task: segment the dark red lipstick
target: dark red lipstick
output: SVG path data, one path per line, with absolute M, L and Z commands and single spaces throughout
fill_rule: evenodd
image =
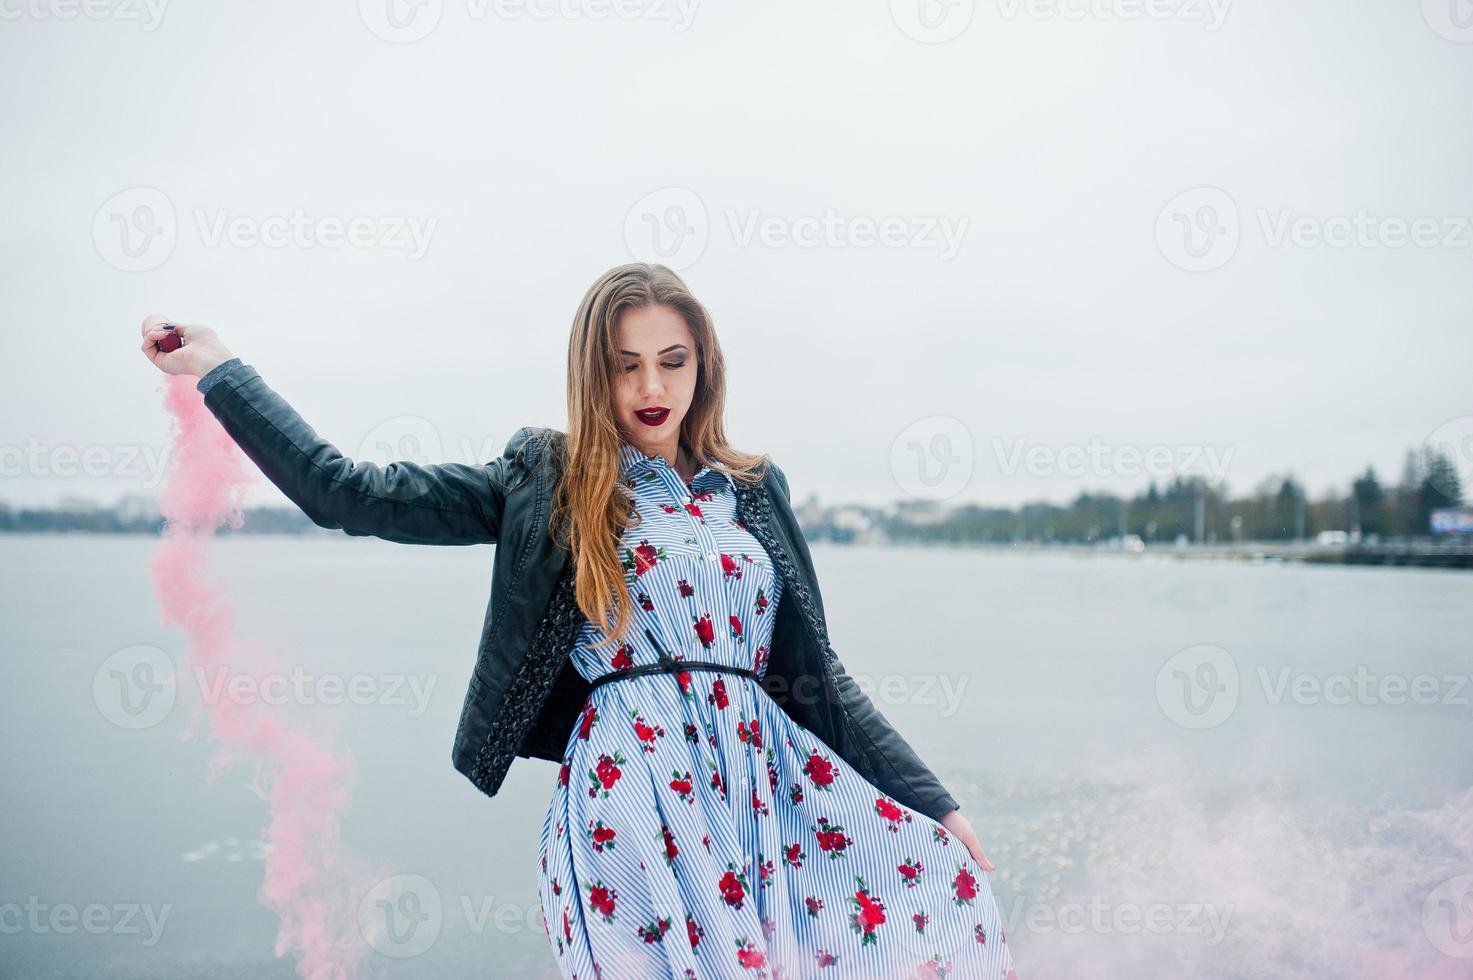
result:
M 637 419 L 648 426 L 654 427 L 664 424 L 670 413 L 670 409 L 666 407 L 654 407 L 646 409 L 638 410 L 634 413 Z

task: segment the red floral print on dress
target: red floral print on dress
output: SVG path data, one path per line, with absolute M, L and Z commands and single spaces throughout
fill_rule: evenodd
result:
M 959 866 L 959 870 L 953 881 L 954 902 L 958 905 L 973 905 L 973 900 L 977 895 L 976 880 L 964 863 Z
M 832 859 L 843 857 L 847 848 L 854 841 L 843 832 L 842 824 L 830 823 L 826 817 L 820 817 L 817 824 L 810 827 L 814 832 L 820 848 Z
M 737 954 L 737 962 L 745 969 L 763 971 L 758 975 L 763 977 L 767 975 L 765 971 L 766 961 L 765 953 L 752 942 L 745 937 L 735 939 L 738 947 Z
M 664 856 L 668 866 L 672 866 L 679 853 L 679 849 L 668 825 L 662 824 L 656 836 L 662 839 Z
M 585 883 L 585 887 L 589 890 L 588 904 L 590 909 L 603 918 L 606 923 L 612 924 L 615 920 L 617 897 L 617 890 L 603 886 L 601 879 L 597 879 L 594 883 Z
M 590 841 L 594 850 L 599 853 L 603 853 L 606 848 L 611 850 L 615 848 L 616 842 L 616 832 L 613 828 L 605 826 L 602 820 L 590 820 L 586 835 Z
M 908 857 L 896 868 L 907 888 L 913 888 L 922 881 L 924 870 L 923 863 Z
M 638 933 L 645 943 L 649 944 L 662 941 L 671 924 L 671 920 L 667 917 L 662 917 L 646 925 L 639 927 Z
M 630 713 L 636 736 L 639 740 L 642 748 L 646 753 L 654 753 L 656 749 L 655 740 L 665 736 L 664 728 L 657 724 L 652 725 L 645 722 L 638 709 L 631 708 Z
M 862 876 L 855 876 L 859 886 L 858 890 L 846 900 L 854 907 L 848 915 L 852 930 L 861 935 L 862 945 L 872 945 L 877 942 L 876 929 L 886 922 L 885 908 L 882 902 L 868 893 L 868 888 Z
M 875 800 L 874 809 L 876 813 L 886 825 L 887 829 L 894 833 L 898 833 L 900 822 L 912 822 L 913 818 L 911 813 L 886 797 L 880 797 Z
M 727 905 L 735 909 L 741 909 L 748 893 L 748 883 L 745 871 L 737 872 L 734 862 L 728 862 L 728 869 L 721 877 L 718 882 L 718 889 L 723 900 Z
M 669 787 L 678 794 L 680 798 L 690 804 L 694 805 L 693 778 L 691 772 L 687 771 L 683 773 L 673 772 Z
M 836 769 L 832 761 L 827 755 L 821 756 L 817 749 L 812 749 L 804 767 L 804 772 L 818 789 L 824 791 L 831 791 L 836 775 Z
M 667 557 L 664 547 L 657 548 L 651 545 L 647 539 L 642 539 L 634 549 L 626 548 L 623 564 L 626 571 L 632 571 L 636 577 L 645 574 Z
M 616 749 L 612 756 L 606 753 L 600 754 L 596 767 L 589 769 L 588 774 L 592 785 L 589 790 L 589 797 L 601 795 L 606 798 L 623 772 L 619 767 L 628 761 Z

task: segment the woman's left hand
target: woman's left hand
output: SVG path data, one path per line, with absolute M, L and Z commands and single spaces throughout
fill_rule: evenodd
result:
M 984 872 L 992 872 L 995 868 L 987 858 L 969 821 L 958 809 L 946 813 L 939 821 L 951 834 L 963 843 Z

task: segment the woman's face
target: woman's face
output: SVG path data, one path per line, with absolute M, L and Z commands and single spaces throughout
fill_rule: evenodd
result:
M 660 454 L 673 464 L 678 449 L 682 422 L 693 400 L 698 371 L 694 339 L 683 317 L 669 306 L 655 305 L 622 313 L 617 329 L 619 360 L 614 388 L 614 413 L 622 435 L 631 444 L 650 455 Z

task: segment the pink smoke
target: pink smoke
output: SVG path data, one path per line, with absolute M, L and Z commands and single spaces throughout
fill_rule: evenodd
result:
M 257 897 L 280 917 L 275 955 L 298 954 L 297 973 L 305 980 L 349 980 L 369 947 L 358 927 L 357 904 L 372 884 L 369 870 L 344 849 L 339 835 L 340 821 L 348 808 L 355 772 L 350 754 L 338 754 L 291 727 L 281 709 L 224 697 L 198 704 L 212 736 L 211 780 L 237 761 L 252 766 L 252 790 L 269 804 L 264 881 Z M 174 376 L 165 383 L 165 404 L 173 419 L 170 470 L 158 502 L 165 521 L 161 542 L 150 564 L 164 623 L 181 627 L 188 639 L 183 676 L 195 676 L 197 671 L 263 677 L 274 665 L 238 656 L 233 606 L 208 575 L 211 540 L 219 526 L 241 527 L 241 493 L 259 476 L 204 404 L 192 377 Z

